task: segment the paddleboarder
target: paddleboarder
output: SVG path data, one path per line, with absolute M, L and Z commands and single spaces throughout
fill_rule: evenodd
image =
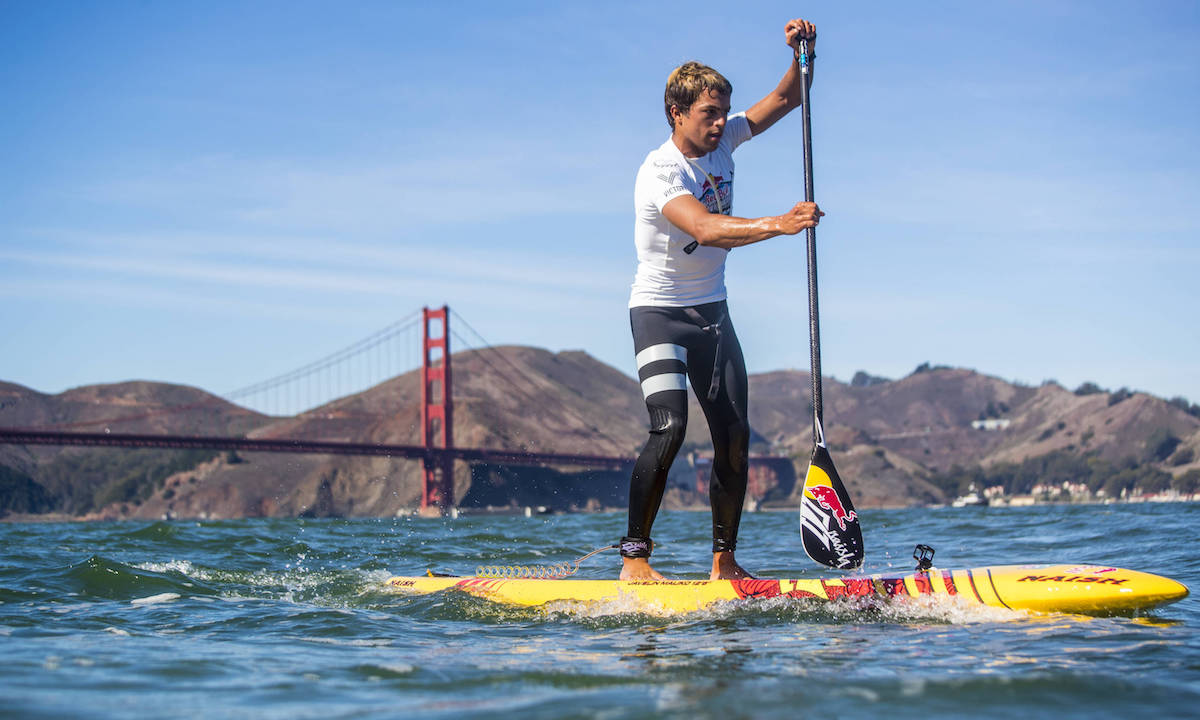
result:
M 777 87 L 746 111 L 730 115 L 732 86 L 718 71 L 697 62 L 685 63 L 669 74 L 663 104 L 671 131 L 670 139 L 646 156 L 635 181 L 635 237 L 638 265 L 629 303 L 638 372 L 650 422 L 649 436 L 632 472 L 627 534 L 621 539 L 622 579 L 664 579 L 648 562 L 653 548 L 651 532 L 665 489 L 668 472 L 684 438 L 687 419 L 686 383 L 689 379 L 708 424 L 714 450 L 710 487 L 713 529 L 712 580 L 751 577 L 736 561 L 734 553 L 748 475 L 747 376 L 742 352 L 727 310 L 724 274 L 726 255 L 734 248 L 815 227 L 823 214 L 813 202 L 800 202 L 781 215 L 746 219 L 732 214 L 734 150 L 801 105 L 800 40 L 807 40 L 809 68 L 815 55 L 815 26 L 796 18 L 785 24 L 785 37 L 794 57 Z

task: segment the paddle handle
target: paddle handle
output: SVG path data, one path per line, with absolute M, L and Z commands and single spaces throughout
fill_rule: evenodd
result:
M 816 238 L 816 227 L 809 227 L 807 231 L 807 268 L 812 396 L 814 417 L 814 444 L 823 444 L 823 408 L 817 279 Z M 810 87 L 812 75 L 808 52 L 808 40 L 801 38 L 799 46 L 799 55 L 801 78 L 801 96 L 805 199 L 808 203 L 814 201 L 812 153 L 811 142 Z

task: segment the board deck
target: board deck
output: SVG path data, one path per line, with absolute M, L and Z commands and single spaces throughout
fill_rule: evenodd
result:
M 717 602 L 777 597 L 808 598 L 827 601 L 842 598 L 879 598 L 888 600 L 926 596 L 954 596 L 974 604 L 1030 611 L 1096 614 L 1127 612 L 1153 608 L 1183 599 L 1190 591 L 1182 584 L 1159 575 L 1106 566 L 1061 564 L 993 566 L 962 570 L 943 570 L 936 568 L 904 575 L 877 575 L 831 578 L 780 579 L 631 581 L 559 579 L 518 579 L 471 577 L 392 577 L 386 585 L 402 592 L 421 594 L 455 590 L 495 602 L 524 606 L 538 606 L 557 601 L 593 602 L 629 598 L 660 610 L 683 612 L 699 610 Z

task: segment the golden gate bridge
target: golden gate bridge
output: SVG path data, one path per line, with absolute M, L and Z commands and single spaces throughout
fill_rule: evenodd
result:
M 431 309 L 427 307 L 346 347 L 296 369 L 224 394 L 221 399 L 275 417 L 301 417 L 329 402 L 362 391 L 405 372 L 420 368 L 420 440 L 416 445 L 234 436 L 130 433 L 112 432 L 110 426 L 155 415 L 194 409 L 195 405 L 161 408 L 127 416 L 41 427 L 0 428 L 0 444 L 179 449 L 206 449 L 261 452 L 380 456 L 421 461 L 423 473 L 421 512 L 446 512 L 454 508 L 453 463 L 459 461 L 509 465 L 558 466 L 608 470 L 629 470 L 634 457 L 458 447 L 453 443 L 453 378 L 450 345 L 452 335 L 461 345 L 484 352 L 484 362 L 514 389 L 534 383 L 523 370 L 514 365 L 457 314 L 455 322 L 477 338 L 473 343 L 451 326 L 449 306 Z M 774 473 L 786 458 L 751 457 L 752 481 L 763 471 Z M 71 428 L 104 425 L 104 432 L 85 432 Z M 495 363 L 485 353 L 495 352 Z
M 300 415 L 329 401 L 373 386 L 384 380 L 414 368 L 411 347 L 420 348 L 421 412 L 420 445 L 323 441 L 307 439 L 234 437 L 166 434 L 67 431 L 61 426 L 38 428 L 0 428 L 0 444 L 181 449 L 207 449 L 243 451 L 385 456 L 422 461 L 423 471 L 422 510 L 446 511 L 453 507 L 453 464 L 455 460 L 513 465 L 567 466 L 614 470 L 625 469 L 633 463 L 633 457 L 536 452 L 456 447 L 453 442 L 453 408 L 450 311 L 448 305 L 435 309 L 426 308 L 332 354 L 297 369 L 225 394 L 222 399 L 275 416 Z M 98 425 L 147 417 L 147 412 L 132 416 L 71 424 Z M 523 372 L 510 365 L 506 382 L 514 382 L 513 374 Z M 150 412 L 157 413 L 191 409 L 181 407 Z M 453 333 L 461 343 L 470 345 L 460 333 Z M 420 345 L 413 341 L 420 331 Z M 492 349 L 484 340 L 483 349 Z

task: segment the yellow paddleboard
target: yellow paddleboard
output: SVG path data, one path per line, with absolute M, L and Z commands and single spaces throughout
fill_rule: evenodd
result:
M 834 600 L 841 598 L 879 598 L 891 600 L 925 596 L 954 596 L 975 604 L 1029 611 L 1096 614 L 1127 612 L 1152 608 L 1181 600 L 1190 593 L 1183 584 L 1161 576 L 1109 566 L 1063 565 L 990 566 L 966 570 L 931 569 L 910 574 L 786 580 L 773 579 L 632 581 L 556 579 L 518 579 L 467 577 L 392 577 L 387 586 L 406 593 L 423 594 L 455 590 L 495 602 L 524 606 L 537 606 L 556 601 L 590 602 L 628 599 L 658 609 L 677 612 L 695 611 L 721 601 L 782 597 Z

